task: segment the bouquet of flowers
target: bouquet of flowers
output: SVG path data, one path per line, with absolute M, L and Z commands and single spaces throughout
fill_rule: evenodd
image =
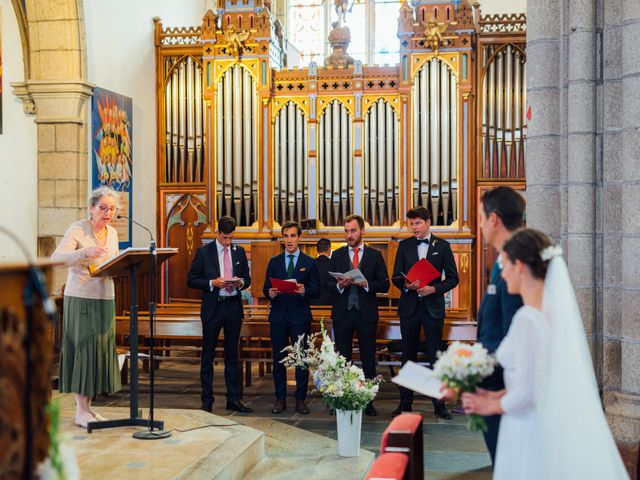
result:
M 335 351 L 334 345 L 323 326 L 321 326 L 321 332 L 310 335 L 306 338 L 301 335 L 293 346 L 288 346 L 282 351 L 288 355 L 281 361 L 287 368 L 295 367 L 308 369 L 312 370 L 312 376 L 316 391 L 321 393 L 325 402 L 329 407 L 337 410 L 352 411 L 363 410 L 375 397 L 378 391 L 378 385 L 383 380 L 380 376 L 370 380 L 365 379 L 362 369 L 353 365 Z M 316 340 L 321 335 L 322 341 L 319 348 L 316 347 Z
M 439 352 L 439 357 L 434 366 L 434 375 L 458 393 L 463 392 L 474 392 L 479 382 L 493 373 L 496 361 L 479 342 L 472 345 L 457 342 L 453 342 L 445 352 Z M 481 430 L 486 433 L 487 427 L 483 417 L 476 415 L 470 415 L 467 426 L 469 430 L 474 431 Z

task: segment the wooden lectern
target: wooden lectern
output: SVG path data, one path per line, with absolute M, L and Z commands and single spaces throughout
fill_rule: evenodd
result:
M 45 408 L 49 400 L 52 351 L 52 336 L 53 326 L 43 311 L 41 300 L 31 295 L 31 300 L 25 298 L 32 280 L 29 264 L 0 264 L 0 477 L 9 479 L 30 477 L 35 472 L 37 464 L 46 458 L 49 446 L 48 423 Z M 38 263 L 39 267 L 45 272 L 47 283 L 51 278 L 51 263 Z M 30 402 L 24 402 L 28 391 L 30 391 Z M 33 308 L 27 308 L 32 301 Z M 27 351 L 29 360 L 27 364 Z
M 129 248 L 122 251 L 115 257 L 92 270 L 91 275 L 95 277 L 114 277 L 129 276 L 130 280 L 130 393 L 130 417 L 126 419 L 121 419 L 93 422 L 88 422 L 87 432 L 98 429 L 126 426 L 142 426 L 161 430 L 165 427 L 163 422 L 140 418 L 140 413 L 138 409 L 138 316 L 137 293 L 137 276 L 148 273 L 156 266 L 159 270 L 160 265 L 169 258 L 178 253 L 178 248 L 158 248 L 153 255 L 148 248 Z

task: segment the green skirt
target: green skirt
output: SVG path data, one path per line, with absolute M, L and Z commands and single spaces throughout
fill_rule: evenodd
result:
M 74 393 L 89 397 L 94 397 L 101 393 L 111 394 L 121 389 L 121 383 L 115 344 L 115 300 L 92 299 L 64 296 L 64 330 L 60 363 L 60 375 L 59 392 Z

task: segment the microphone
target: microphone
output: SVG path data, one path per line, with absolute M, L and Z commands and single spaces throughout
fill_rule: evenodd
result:
M 117 215 L 116 218 L 119 219 L 125 219 L 134 224 L 140 227 L 148 232 L 150 237 L 150 247 L 149 249 L 151 254 L 155 255 L 156 253 L 156 245 L 154 240 L 153 235 L 150 229 L 138 222 L 127 216 L 121 215 Z
M 57 322 L 57 310 L 54 302 L 49 295 L 46 286 L 46 282 L 41 269 L 36 265 L 34 263 L 29 252 L 25 246 L 16 235 L 4 227 L 0 226 L 0 231 L 4 233 L 16 244 L 25 256 L 29 266 L 29 273 L 32 285 L 36 293 L 42 302 L 43 308 L 48 318 L 53 322 Z

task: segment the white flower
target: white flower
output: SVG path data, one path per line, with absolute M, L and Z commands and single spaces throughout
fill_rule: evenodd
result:
M 557 244 L 555 245 L 551 245 L 545 248 L 540 252 L 540 256 L 543 261 L 549 261 L 556 257 L 562 256 L 563 252 L 562 248 Z

